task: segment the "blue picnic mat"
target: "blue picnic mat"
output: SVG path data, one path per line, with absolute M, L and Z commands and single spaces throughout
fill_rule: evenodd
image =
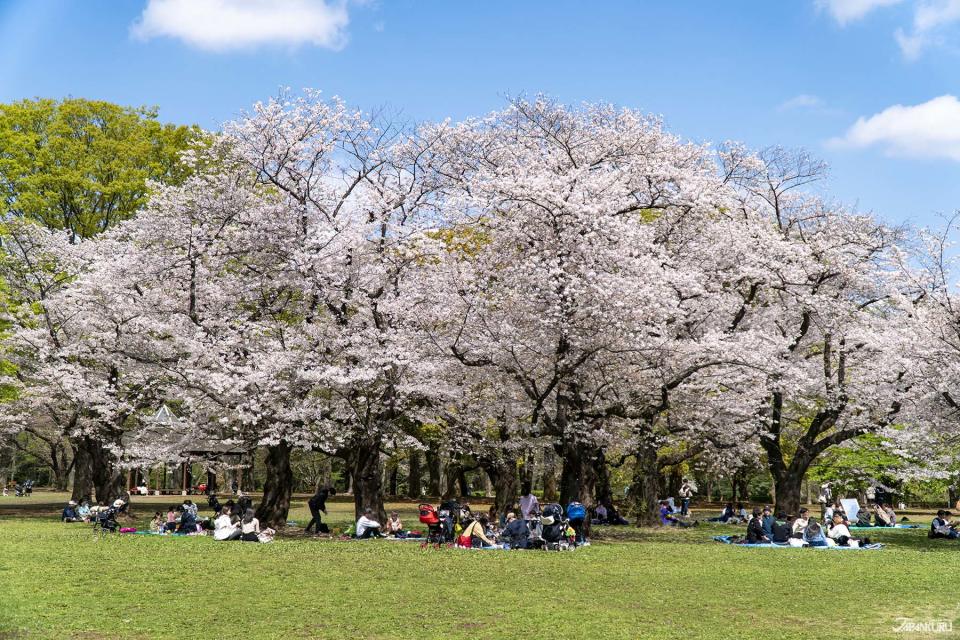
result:
M 714 536 L 713 540 L 726 544 L 734 545 L 739 547 L 758 548 L 777 548 L 781 549 L 788 548 L 809 548 L 821 550 L 839 550 L 860 551 L 879 550 L 885 546 L 880 543 L 873 543 L 869 545 L 858 547 L 835 546 L 829 547 L 793 547 L 786 543 L 767 543 L 745 544 L 738 543 L 733 540 L 734 536 L 725 535 L 723 536 Z

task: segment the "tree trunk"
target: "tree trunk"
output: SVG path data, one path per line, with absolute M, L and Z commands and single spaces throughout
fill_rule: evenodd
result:
M 398 463 L 394 463 L 388 474 L 388 495 L 396 497 L 398 494 L 399 465 Z
M 98 501 L 107 503 L 123 495 L 124 477 L 116 467 L 113 455 L 100 441 L 89 437 L 83 437 L 80 441 L 78 451 L 85 452 L 80 456 L 86 458 L 86 470 L 77 474 L 75 481 L 74 493 L 78 493 L 78 487 L 82 489 L 85 483 L 88 490 L 80 495 L 89 495 L 91 486 Z M 80 476 L 88 470 L 89 474 L 85 480 Z
M 775 512 L 785 511 L 788 514 L 798 514 L 801 504 L 801 486 L 805 470 L 804 468 L 804 472 L 799 471 L 791 466 L 778 476 L 774 476 L 775 490 Z
M 421 456 L 419 451 L 412 449 L 409 453 L 409 467 L 407 483 L 407 497 L 414 499 L 419 499 L 422 491 L 421 476 Z
M 517 503 L 519 498 L 520 480 L 516 464 L 510 462 L 492 461 L 484 464 L 483 467 L 494 487 L 494 506 L 499 514 L 506 514 Z
M 290 505 L 293 488 L 293 474 L 290 460 L 292 448 L 285 440 L 281 440 L 278 444 L 267 446 L 266 451 L 265 465 L 266 475 L 263 498 L 257 510 L 256 515 L 262 526 L 267 526 L 275 529 L 285 527 Z
M 372 438 L 362 442 L 352 450 L 350 464 L 355 507 L 355 515 L 358 519 L 367 507 L 372 509 L 378 522 L 385 522 L 386 518 L 382 489 L 382 475 L 380 457 L 380 443 L 378 439 Z
M 562 459 L 562 466 L 560 482 L 560 503 L 566 505 L 573 501 L 580 501 L 589 508 L 595 505 L 597 481 L 597 462 L 604 459 L 602 451 L 589 449 L 585 446 L 571 441 L 566 441 L 560 445 L 559 455 Z M 605 488 L 609 492 L 609 482 Z
M 208 469 L 207 472 L 207 492 L 210 494 L 216 494 L 218 491 L 217 480 L 217 476 L 216 472 Z
M 658 523 L 658 514 L 657 504 L 659 483 L 659 471 L 657 461 L 657 451 L 651 446 L 641 446 L 637 452 L 630 492 L 632 499 L 632 513 L 636 526 L 651 526 Z
M 433 448 L 426 452 L 426 458 L 428 470 L 428 495 L 435 497 L 441 497 L 441 479 L 442 467 L 439 454 Z
M 446 500 L 457 498 L 456 494 L 460 488 L 458 485 L 458 478 L 460 471 L 460 466 L 458 461 L 450 461 L 444 470 L 444 475 L 446 479 L 444 490 L 441 493 L 441 497 Z
M 93 478 L 92 459 L 83 438 L 79 438 L 72 443 L 74 450 L 74 480 L 71 498 L 78 502 L 86 498 L 91 498 L 93 494 Z

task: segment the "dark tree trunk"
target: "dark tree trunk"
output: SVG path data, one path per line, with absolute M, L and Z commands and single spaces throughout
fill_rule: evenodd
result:
M 91 472 L 91 478 L 97 501 L 109 502 L 118 498 L 124 493 L 124 485 L 125 477 L 115 465 L 115 460 L 112 453 L 106 449 L 101 441 L 87 437 L 83 437 L 83 447 L 89 456 Z
M 421 456 L 419 452 L 412 449 L 409 453 L 409 468 L 407 484 L 407 497 L 414 499 L 419 499 L 422 491 L 421 476 Z
M 469 498 L 472 492 L 471 487 L 468 481 L 465 470 L 460 466 L 457 473 L 457 480 L 460 496 Z
M 428 495 L 435 497 L 441 497 L 441 481 L 442 467 L 440 457 L 437 451 L 431 449 L 426 452 L 426 458 L 428 470 Z
M 637 452 L 633 476 L 630 490 L 632 499 L 632 515 L 635 520 L 636 526 L 650 526 L 658 523 L 657 512 L 657 505 L 659 482 L 659 470 L 656 450 L 651 446 L 642 446 Z
M 94 489 L 93 480 L 93 464 L 91 455 L 87 448 L 85 438 L 79 438 L 72 443 L 74 450 L 74 478 L 71 498 L 78 502 L 86 498 L 92 498 Z
M 682 479 L 680 471 L 677 466 L 673 466 L 667 478 L 667 490 L 664 495 L 675 497 L 679 496 L 679 490 L 682 484 Z
M 388 495 L 393 496 L 398 496 L 398 487 L 399 465 L 395 463 L 390 470 L 388 476 Z
M 480 464 L 489 477 L 494 489 L 494 504 L 496 511 L 500 514 L 506 514 L 517 502 L 519 498 L 520 481 L 516 464 L 509 462 L 484 460 Z
M 217 480 L 217 476 L 216 472 L 211 470 L 207 470 L 207 493 L 214 494 L 218 492 Z
M 460 465 L 458 461 L 451 461 L 446 466 L 444 473 L 446 481 L 444 489 L 440 496 L 445 500 L 453 499 L 457 497 L 457 493 L 460 488 L 458 478 L 460 471 Z
M 789 468 L 779 477 L 774 477 L 776 512 L 783 511 L 789 514 L 798 514 L 801 504 L 801 488 L 804 472 L 799 472 L 794 469 Z
M 285 527 L 290 505 L 293 488 L 293 474 L 290 460 L 292 448 L 284 439 L 277 444 L 266 447 L 265 468 L 266 474 L 263 497 L 256 513 L 258 519 L 263 526 L 268 526 L 275 529 Z
M 350 466 L 355 506 L 355 515 L 358 519 L 366 508 L 372 509 L 378 522 L 385 522 L 386 514 L 383 501 L 382 482 L 382 473 L 380 459 L 380 443 L 378 439 L 370 439 L 361 442 L 351 452 Z
M 240 469 L 240 489 L 245 492 L 251 492 L 255 491 L 256 482 L 255 481 L 255 465 L 257 453 L 256 449 L 243 455 L 242 460 L 246 466 Z
M 603 460 L 602 451 L 589 449 L 585 446 L 574 442 L 567 441 L 561 444 L 558 452 L 562 460 L 562 466 L 560 482 L 560 501 L 563 506 L 575 500 L 581 502 L 589 508 L 594 506 L 597 486 L 597 466 L 598 460 Z

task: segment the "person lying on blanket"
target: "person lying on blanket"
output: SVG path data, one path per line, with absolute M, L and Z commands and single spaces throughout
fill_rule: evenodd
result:
M 763 528 L 762 512 L 760 508 L 753 508 L 753 515 L 748 524 L 747 529 L 747 544 L 760 544 L 770 542 L 770 540 L 766 535 Z
M 956 525 L 952 524 L 950 520 L 950 512 L 943 510 L 938 510 L 936 518 L 932 520 L 928 538 L 942 538 L 955 539 L 960 537 L 960 533 L 956 529 Z

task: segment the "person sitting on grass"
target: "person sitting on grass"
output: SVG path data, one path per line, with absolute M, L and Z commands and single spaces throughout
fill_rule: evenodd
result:
M 776 543 L 787 543 L 792 534 L 792 529 L 794 516 L 787 516 L 786 512 L 781 511 L 777 515 L 776 520 L 771 529 L 771 540 Z
M 887 503 L 883 509 L 891 526 L 896 526 L 897 522 L 897 517 L 894 511 L 892 503 Z
M 90 522 L 91 514 L 91 510 L 89 502 L 86 498 L 84 498 L 77 509 L 77 514 L 83 522 Z
M 613 503 L 611 502 L 608 507 L 607 523 L 611 525 L 628 525 L 629 521 L 622 517 L 618 511 Z
M 197 533 L 197 517 L 189 510 L 182 505 L 176 508 L 179 515 L 179 524 L 176 530 L 179 533 Z
M 690 522 L 686 522 L 680 519 L 672 513 L 668 501 L 662 500 L 660 504 L 659 512 L 660 524 L 664 526 L 676 526 L 684 528 L 697 525 L 697 521 Z
M 887 513 L 881 504 L 878 503 L 874 505 L 875 526 L 882 527 L 889 527 L 895 525 L 895 519 L 890 519 Z
M 215 516 L 219 516 L 223 508 L 216 494 L 211 492 L 208 498 L 208 505 L 214 512 Z
M 165 521 L 163 516 L 161 512 L 157 511 L 154 516 L 150 523 L 150 529 L 152 532 L 161 533 L 165 530 Z
M 358 520 L 357 519 L 355 537 L 358 539 L 382 538 L 381 528 L 381 524 L 377 521 L 373 519 L 374 511 L 370 508 L 366 508 Z
M 77 504 L 74 500 L 70 500 L 67 505 L 63 510 L 61 516 L 61 522 L 66 522 L 73 523 L 82 521 L 76 509 Z
M 773 527 L 776 523 L 776 520 L 773 515 L 771 507 L 764 505 L 762 513 L 762 527 L 767 538 L 772 539 L 773 537 Z
M 873 526 L 871 520 L 871 514 L 869 509 L 865 508 L 858 511 L 856 525 L 854 526 L 861 527 L 869 527 Z
M 823 530 L 819 524 L 814 520 L 810 518 L 809 522 L 803 530 L 802 540 L 808 545 L 814 547 L 821 547 L 828 546 Z
M 950 521 L 950 512 L 943 510 L 938 510 L 937 515 L 931 522 L 930 532 L 928 534 L 928 538 L 942 538 L 955 539 L 960 535 Z
M 259 521 L 255 516 L 255 511 L 251 508 L 247 508 L 240 522 L 240 533 L 239 540 L 247 542 L 259 542 L 260 525 Z
M 594 510 L 595 518 L 592 524 L 607 524 L 608 513 L 606 508 L 603 503 L 599 503 Z
M 809 510 L 806 508 L 801 508 L 799 512 L 799 516 L 793 520 L 791 537 L 803 539 L 803 534 L 810 521 Z
M 486 536 L 486 528 L 489 523 L 488 518 L 484 515 L 479 518 L 471 522 L 463 531 L 461 535 L 461 539 L 474 548 L 489 547 L 495 546 L 495 542 Z
M 833 522 L 828 534 L 829 538 L 833 540 L 837 546 L 859 546 L 860 541 L 852 537 L 841 513 L 834 513 Z M 863 544 L 870 544 L 869 538 L 863 538 Z
M 518 519 L 514 513 L 511 512 L 506 515 L 506 526 L 501 535 L 501 539 L 509 545 L 511 549 L 526 549 L 528 546 L 530 532 L 526 522 L 522 519 Z
M 763 528 L 762 512 L 760 508 L 754 508 L 752 518 L 748 521 L 746 541 L 747 544 L 759 544 L 771 542 L 766 535 Z
M 171 505 L 168 509 L 166 516 L 166 531 L 173 532 L 176 530 L 177 524 L 177 519 L 176 508 Z
M 389 516 L 385 524 L 385 532 L 387 536 L 401 537 L 403 533 L 403 526 L 398 512 L 394 511 Z
M 219 541 L 236 540 L 240 538 L 242 533 L 239 523 L 234 522 L 228 509 L 222 509 L 220 513 L 214 522 L 214 539 Z
M 733 504 L 728 502 L 724 507 L 719 517 L 711 518 L 708 520 L 711 522 L 718 522 L 727 523 L 734 515 Z
M 736 516 L 740 522 L 738 523 L 749 522 L 750 516 L 742 503 L 737 503 Z

